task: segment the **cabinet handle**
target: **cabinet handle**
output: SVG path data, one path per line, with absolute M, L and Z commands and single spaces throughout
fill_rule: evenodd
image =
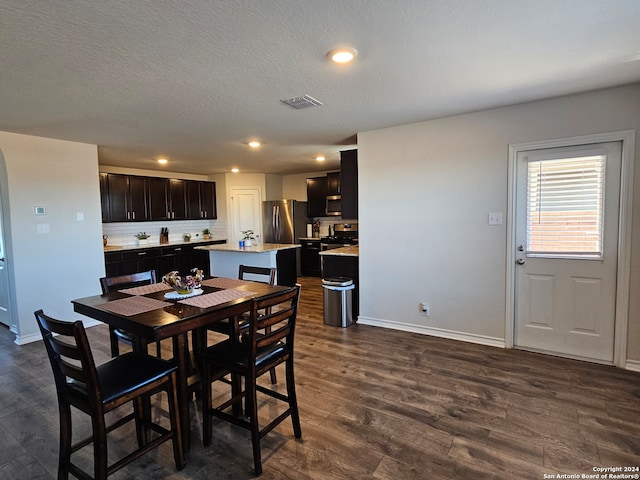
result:
M 175 248 L 177 249 L 173 250 L 177 252 L 182 250 L 182 248 Z
M 147 254 L 147 252 L 140 252 L 139 251 L 138 256 L 143 256 Z
M 135 212 L 136 211 L 132 212 L 132 219 L 135 220 Z
M 127 212 L 127 220 L 130 220 L 130 212 Z

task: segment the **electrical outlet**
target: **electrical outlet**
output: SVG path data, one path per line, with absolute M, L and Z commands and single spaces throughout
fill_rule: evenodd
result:
M 428 304 L 423 302 L 419 304 L 419 310 L 422 312 L 423 316 L 427 316 L 427 318 L 430 314 L 430 309 Z

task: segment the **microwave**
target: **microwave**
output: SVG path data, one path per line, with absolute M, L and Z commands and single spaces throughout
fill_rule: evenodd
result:
M 325 214 L 328 216 L 341 216 L 341 195 L 331 195 L 326 197 L 326 201 Z

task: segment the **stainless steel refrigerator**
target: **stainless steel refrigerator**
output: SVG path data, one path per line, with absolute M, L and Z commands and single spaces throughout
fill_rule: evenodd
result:
M 298 244 L 301 237 L 306 237 L 306 224 L 310 222 L 307 216 L 307 202 L 303 202 L 294 200 L 280 200 L 276 201 L 267 201 L 263 202 L 263 242 L 268 243 Z

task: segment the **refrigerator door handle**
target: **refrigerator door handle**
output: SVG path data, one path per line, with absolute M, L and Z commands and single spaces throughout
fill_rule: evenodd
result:
M 281 234 L 280 229 L 281 225 L 280 212 L 280 206 L 278 205 L 274 208 L 276 208 L 275 230 L 275 238 L 277 243 L 279 243 Z

